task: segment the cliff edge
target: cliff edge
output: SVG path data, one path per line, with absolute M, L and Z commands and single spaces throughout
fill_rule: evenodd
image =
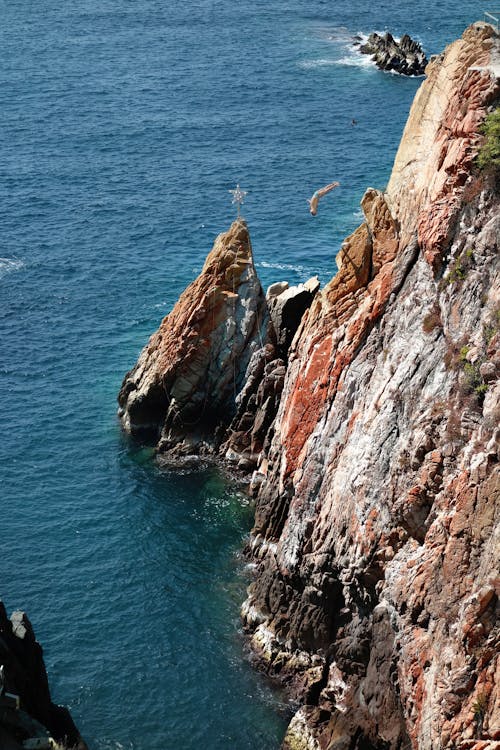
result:
M 294 341 L 270 448 L 258 468 L 261 477 L 251 549 L 259 568 L 242 611 L 255 649 L 268 672 L 284 680 L 302 704 L 290 724 L 283 747 L 325 750 L 437 748 L 493 747 L 500 738 L 498 678 L 498 581 L 500 297 L 499 259 L 500 225 L 498 184 L 475 167 L 474 160 L 482 140 L 480 126 L 499 93 L 498 68 L 500 41 L 491 26 L 477 23 L 427 67 L 427 77 L 416 96 L 386 192 L 369 189 L 362 200 L 365 221 L 345 242 L 339 255 L 340 271 L 315 299 Z
M 289 750 L 380 750 L 493 749 L 500 741 L 498 592 L 498 538 L 500 426 L 500 199 L 496 174 L 479 171 L 475 159 L 483 141 L 482 124 L 499 99 L 500 38 L 491 26 L 478 22 L 428 65 L 427 78 L 416 95 L 386 191 L 368 189 L 361 203 L 365 221 L 345 241 L 337 258 L 338 273 L 320 292 L 313 281 L 290 294 L 279 284 L 265 300 L 253 267 L 247 226 L 240 220 L 218 238 L 200 277 L 186 290 L 125 379 L 119 398 L 122 423 L 133 435 L 152 434 L 161 454 L 215 454 L 253 472 L 251 487 L 256 503 L 255 524 L 248 547 L 256 572 L 241 614 L 262 668 L 285 683 L 298 704 L 282 746 Z M 304 306 L 283 321 L 291 297 Z

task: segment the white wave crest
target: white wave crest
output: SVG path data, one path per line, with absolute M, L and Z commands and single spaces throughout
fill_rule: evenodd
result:
M 321 59 L 309 60 L 305 60 L 298 63 L 298 67 L 305 69 L 311 69 L 328 66 L 335 65 L 338 63 L 338 60 L 326 58 L 319 58 Z
M 281 270 L 296 271 L 294 272 L 300 273 L 304 270 L 304 266 L 294 266 L 289 264 L 275 263 L 271 263 L 266 261 L 262 261 L 255 264 L 258 267 L 269 268 Z
M 357 67 L 364 69 L 377 69 L 376 63 L 372 60 L 371 56 L 359 52 L 356 47 L 352 47 L 347 55 L 337 60 L 337 64 L 346 66 Z
M 24 262 L 22 260 L 5 258 L 0 258 L 0 278 L 1 278 L 11 272 L 18 270 L 24 266 Z

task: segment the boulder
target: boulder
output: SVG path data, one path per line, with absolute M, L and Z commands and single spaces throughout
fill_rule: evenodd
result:
M 415 76 L 422 75 L 425 71 L 428 61 L 420 44 L 406 34 L 398 41 L 388 32 L 381 36 L 374 31 L 365 43 L 359 46 L 359 51 L 364 54 L 369 54 L 380 69 L 387 71 L 391 71 L 408 76 Z
M 309 308 L 320 286 L 318 278 L 314 277 L 303 284 L 286 288 L 270 297 L 270 291 L 279 285 L 273 285 L 268 291 L 268 304 L 271 318 L 277 338 L 278 355 L 286 360 L 288 351 L 305 311 Z

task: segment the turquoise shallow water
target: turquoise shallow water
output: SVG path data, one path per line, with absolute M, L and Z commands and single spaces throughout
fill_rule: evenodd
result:
M 451 2 L 400 5 L 294 0 L 272 5 L 258 0 L 250 6 L 217 0 L 168 4 L 153 0 L 89 0 L 35 3 L 17 0 L 2 3 L 0 187 L 0 400 L 3 426 L 0 450 L 2 517 L 0 532 L 0 593 L 9 608 L 26 608 L 42 641 L 55 699 L 68 704 L 92 749 L 277 749 L 286 723 L 279 696 L 246 663 L 237 616 L 246 581 L 238 551 L 251 524 L 251 508 L 215 473 L 181 476 L 159 474 L 146 453 L 123 438 L 116 420 L 116 396 L 123 374 L 184 287 L 198 272 L 217 232 L 226 229 L 234 215 L 227 191 L 238 181 L 249 191 L 244 212 L 250 226 L 257 268 L 265 285 L 285 277 L 294 283 L 318 272 L 324 282 L 335 272 L 334 258 L 342 240 L 359 223 L 359 201 L 366 186 L 384 187 L 418 81 L 382 74 L 357 57 L 349 47 L 352 34 L 390 27 L 395 34 L 411 31 L 430 53 L 439 51 L 483 12 L 482 4 L 471 2 L 457 10 Z M 315 188 L 337 178 L 342 187 L 323 202 L 316 220 L 309 217 L 306 201 Z

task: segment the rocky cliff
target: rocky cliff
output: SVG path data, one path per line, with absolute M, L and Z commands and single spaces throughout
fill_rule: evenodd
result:
M 24 747 L 40 748 L 40 750 L 71 748 L 78 750 L 86 750 L 86 744 L 82 739 L 67 709 L 52 702 L 41 646 L 36 640 L 32 625 L 24 612 L 16 611 L 8 618 L 3 604 L 0 600 L 0 747 L 4 750 L 20 750 Z
M 361 202 L 366 221 L 343 243 L 339 272 L 315 299 L 294 342 L 270 448 L 262 460 L 252 550 L 259 567 L 243 612 L 254 646 L 270 672 L 285 680 L 302 704 L 291 723 L 285 741 L 285 748 L 471 748 L 473 738 L 500 739 L 498 679 L 498 564 L 500 301 L 499 266 L 500 221 L 498 192 L 493 181 L 474 169 L 474 158 L 481 140 L 479 126 L 499 92 L 497 63 L 500 44 L 491 27 L 479 24 L 472 27 L 427 68 L 427 79 L 416 96 L 386 192 L 368 190 Z
M 283 288 L 271 290 L 265 301 L 253 269 L 246 225 L 240 221 L 218 239 L 199 279 L 185 292 L 126 378 L 119 397 L 123 426 L 134 434 L 153 433 L 159 452 L 211 452 L 254 471 L 251 487 L 256 500 L 255 525 L 248 548 L 257 570 L 241 613 L 262 667 L 285 683 L 300 706 L 291 722 L 283 746 L 292 750 L 383 750 L 492 747 L 500 740 L 498 678 L 498 575 L 500 304 L 500 198 L 494 175 L 480 172 L 475 165 L 484 118 L 499 96 L 500 41 L 490 25 L 476 24 L 427 67 L 427 78 L 416 96 L 386 191 L 368 190 L 362 200 L 364 223 L 344 242 L 338 257 L 339 272 L 321 292 L 312 282 L 290 295 L 304 307 L 283 319 L 290 297 Z
M 265 299 L 253 265 L 251 247 L 247 227 L 243 221 L 236 221 L 228 232 L 218 237 L 199 277 L 187 288 L 170 314 L 166 317 L 141 354 L 135 367 L 126 376 L 119 395 L 120 415 L 125 428 L 133 434 L 151 436 L 157 441 L 161 452 L 181 456 L 212 451 L 217 442 L 216 436 L 234 415 L 236 394 L 240 391 L 249 360 L 259 345 L 259 338 L 267 327 Z
M 153 440 L 163 463 L 180 466 L 196 462 L 199 456 L 212 456 L 222 450 L 226 458 L 246 469 L 254 468 L 270 425 L 275 417 L 283 380 L 288 347 L 305 311 L 320 286 L 316 278 L 303 285 L 289 288 L 287 283 L 274 285 L 265 297 L 254 267 L 248 228 L 244 220 L 238 218 L 227 232 L 218 236 L 199 276 L 185 291 L 143 350 L 136 365 L 125 377 L 119 395 L 119 415 L 125 429 L 133 435 Z

